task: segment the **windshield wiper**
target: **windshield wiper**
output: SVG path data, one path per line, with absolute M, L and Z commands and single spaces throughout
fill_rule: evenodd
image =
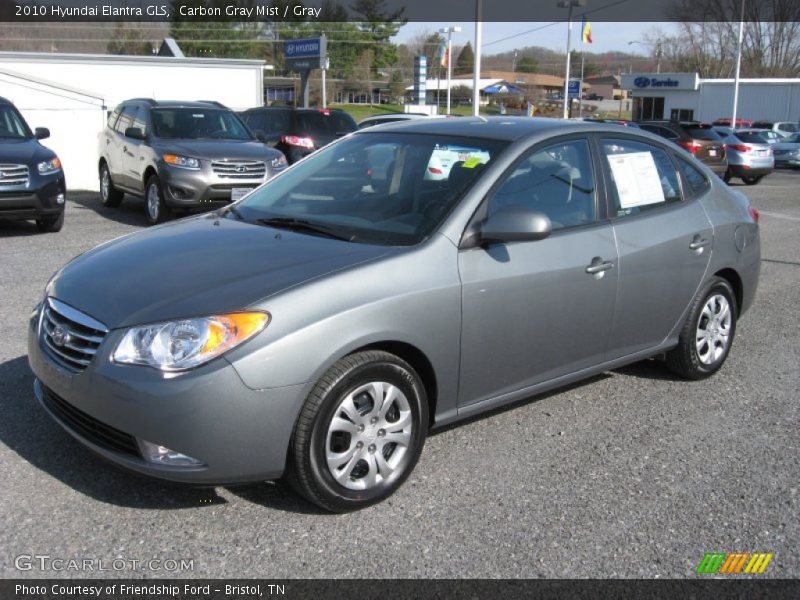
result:
M 355 239 L 356 235 L 344 235 L 324 225 L 313 223 L 307 220 L 288 217 L 275 217 L 271 218 L 256 219 L 257 223 L 271 227 L 320 235 L 334 239 L 351 242 Z

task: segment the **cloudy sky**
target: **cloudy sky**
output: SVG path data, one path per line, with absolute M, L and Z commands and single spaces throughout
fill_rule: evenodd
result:
M 561 51 L 566 47 L 567 24 L 563 22 L 557 23 L 512 23 L 488 22 L 483 24 L 483 51 L 487 54 L 493 54 L 527 46 L 541 46 Z M 605 22 L 593 22 L 591 26 L 592 30 L 593 43 L 584 45 L 586 52 L 627 51 L 643 54 L 649 54 L 649 49 L 642 46 L 628 45 L 628 41 L 641 40 L 645 34 L 657 28 L 669 34 L 673 29 L 670 23 L 652 23 L 630 22 L 623 23 Z M 401 30 L 395 41 L 402 42 L 407 41 L 419 33 L 435 31 L 439 28 L 449 25 L 460 25 L 463 31 L 453 35 L 453 43 L 460 45 L 470 41 L 474 43 L 474 25 L 471 21 L 463 23 L 409 23 Z M 581 23 L 578 21 L 573 24 L 572 42 L 575 49 L 580 49 L 580 31 Z

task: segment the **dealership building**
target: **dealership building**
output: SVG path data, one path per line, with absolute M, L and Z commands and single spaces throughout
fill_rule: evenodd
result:
M 731 118 L 733 107 L 734 79 L 701 79 L 697 73 L 632 73 L 621 75 L 621 89 L 629 91 L 632 98 L 632 117 L 636 120 L 694 120 L 710 122 L 722 118 Z M 800 79 L 787 79 L 773 78 L 751 79 L 740 79 L 737 119 L 800 122 Z

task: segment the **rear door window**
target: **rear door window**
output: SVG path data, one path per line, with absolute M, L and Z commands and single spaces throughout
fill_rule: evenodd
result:
M 130 106 L 124 106 L 118 119 L 115 126 L 115 130 L 123 136 L 127 128 L 133 127 L 133 123 L 138 107 L 129 105 Z
M 644 212 L 678 202 L 682 200 L 679 178 L 671 159 L 665 150 L 646 143 L 630 140 L 604 139 L 602 145 L 609 170 L 612 184 L 609 188 L 612 203 L 611 216 L 623 217 Z

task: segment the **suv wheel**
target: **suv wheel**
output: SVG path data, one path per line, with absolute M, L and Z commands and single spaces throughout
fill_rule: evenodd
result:
M 100 183 L 101 201 L 104 207 L 115 207 L 119 206 L 125 193 L 115 188 L 107 164 L 103 163 L 100 169 Z
M 685 378 L 696 380 L 708 377 L 720 369 L 727 357 L 733 341 L 736 329 L 737 310 L 733 291 L 729 283 L 723 278 L 715 277 L 698 294 L 694 300 L 685 324 L 680 334 L 678 347 L 666 354 L 666 365 L 675 373 Z
M 380 351 L 365 351 L 343 358 L 322 377 L 309 396 L 297 421 L 290 445 L 287 475 L 290 484 L 308 500 L 329 511 L 340 512 L 357 510 L 385 499 L 399 487 L 414 468 L 422 450 L 427 432 L 428 418 L 427 396 L 422 381 L 410 365 L 395 355 Z
M 36 220 L 36 224 L 39 231 L 43 233 L 56 232 L 60 231 L 62 229 L 64 222 L 64 210 L 56 216 L 43 217 Z
M 148 180 L 146 185 L 145 202 L 145 212 L 147 219 L 150 224 L 157 224 L 166 221 L 171 215 L 171 211 L 164 201 L 163 193 L 160 181 L 156 175 L 152 175 Z
M 755 185 L 759 183 L 763 177 L 764 176 L 748 176 L 750 177 L 745 176 L 747 177 L 742 177 L 743 182 L 747 185 L 749 186 L 751 185 Z

